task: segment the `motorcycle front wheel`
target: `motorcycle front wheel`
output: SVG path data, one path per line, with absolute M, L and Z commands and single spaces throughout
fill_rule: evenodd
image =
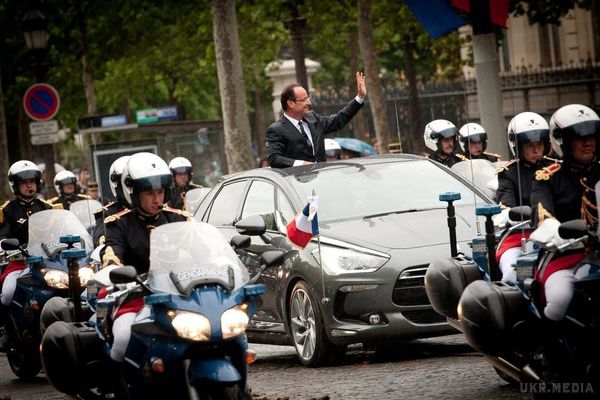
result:
M 8 345 L 7 354 L 7 358 L 11 369 L 15 375 L 24 380 L 29 380 L 37 376 L 41 370 L 41 362 L 39 352 L 36 350 L 29 349 L 16 343 L 12 339 Z

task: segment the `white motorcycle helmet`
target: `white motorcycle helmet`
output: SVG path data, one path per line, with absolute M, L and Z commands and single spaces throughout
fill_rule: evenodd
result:
M 158 156 L 151 153 L 143 152 L 132 155 L 129 159 L 122 173 L 121 181 L 125 200 L 133 207 L 139 207 L 139 193 L 146 190 L 160 189 L 161 188 L 165 189 L 165 195 L 164 202 L 167 203 L 170 198 L 173 179 L 170 169 L 164 160 Z
M 325 149 L 325 153 L 327 158 L 332 157 L 339 160 L 341 157 L 342 151 L 340 146 L 338 142 L 332 139 L 326 138 L 324 141 Z
M 514 116 L 510 121 L 507 128 L 507 136 L 509 147 L 514 157 L 517 153 L 517 146 L 523 146 L 522 143 L 543 141 L 544 145 L 544 155 L 548 154 L 550 150 L 550 138 L 548 122 L 541 116 L 533 112 L 523 112 Z
M 430 122 L 426 125 L 424 132 L 424 140 L 427 147 L 432 151 L 436 151 L 441 149 L 441 139 L 452 137 L 456 138 L 457 133 L 455 125 L 451 122 L 447 120 L 442 119 L 438 119 Z
M 121 182 L 122 173 L 130 157 L 131 156 L 122 156 L 113 162 L 110 167 L 109 172 L 109 182 L 111 191 L 116 200 L 125 201 L 123 190 Z
M 36 183 L 36 190 L 38 194 L 41 190 L 42 186 L 42 174 L 37 165 L 30 161 L 26 160 L 20 160 L 11 165 L 8 171 L 8 179 L 9 187 L 14 196 L 19 194 L 19 185 L 22 180 L 35 179 Z
M 469 147 L 468 143 L 481 142 L 483 143 L 483 151 L 485 151 L 487 147 L 487 134 L 484 128 L 480 125 L 476 123 L 467 123 L 460 128 L 459 133 L 459 143 L 462 150 L 465 154 L 469 155 Z
M 564 158 L 569 158 L 571 154 L 570 145 L 570 141 L 575 137 L 585 137 L 590 135 L 594 135 L 598 138 L 600 131 L 600 119 L 597 114 L 590 108 L 586 106 L 578 104 L 571 104 L 559 108 L 552 116 L 549 123 L 551 147 L 557 155 Z
M 187 158 L 183 157 L 174 157 L 169 164 L 169 168 L 171 171 L 174 178 L 176 173 L 187 173 L 189 177 L 188 182 L 192 180 L 193 174 L 193 170 L 191 162 Z
M 66 170 L 58 172 L 55 176 L 54 181 L 53 182 L 57 193 L 64 195 L 63 188 L 64 184 L 71 184 L 69 183 L 76 184 L 77 182 L 77 178 L 71 171 Z

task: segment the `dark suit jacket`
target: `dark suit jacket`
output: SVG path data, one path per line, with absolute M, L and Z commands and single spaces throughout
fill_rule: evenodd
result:
M 344 127 L 363 106 L 354 99 L 350 103 L 337 113 L 327 116 L 322 116 L 312 111 L 303 119 L 308 124 L 315 149 L 315 155 L 313 156 L 310 146 L 302 136 L 299 130 L 283 115 L 279 121 L 272 124 L 268 127 L 266 135 L 267 145 L 267 156 L 270 166 L 276 168 L 284 168 L 293 166 L 294 160 L 300 160 L 321 162 L 326 160 L 324 144 L 324 135 L 337 131 Z

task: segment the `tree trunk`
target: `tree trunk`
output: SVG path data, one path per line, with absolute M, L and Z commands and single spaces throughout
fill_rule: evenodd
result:
M 3 91 L 2 86 L 1 73 L 0 75 L 0 171 L 2 171 L 0 174 L 0 199 L 5 199 L 9 197 L 10 193 L 7 178 L 7 173 L 4 171 L 8 171 L 9 167 L 8 142 L 8 133 L 6 127 L 4 109 Z
M 251 134 L 249 122 L 245 88 L 242 71 L 236 15 L 235 0 L 211 0 L 211 6 L 213 17 L 213 37 L 215 48 L 223 122 L 225 142 L 225 151 L 229 173 L 250 169 L 255 166 L 251 145 Z
M 409 138 L 411 150 L 413 154 L 420 154 L 425 150 L 423 140 L 423 132 L 421 127 L 419 103 L 417 75 L 416 75 L 414 52 L 416 43 L 407 37 L 404 41 L 403 45 L 405 66 L 408 85 L 409 109 L 409 116 L 410 136 Z
M 359 62 L 358 58 L 359 50 L 357 33 L 353 32 L 348 37 L 348 47 L 350 51 L 349 60 L 350 69 L 351 73 L 348 82 L 348 87 L 352 89 L 356 86 L 356 80 L 354 72 L 359 70 Z M 371 144 L 371 140 L 367 129 L 365 113 L 363 112 L 358 112 L 348 124 L 352 126 L 355 133 L 355 137 L 368 143 Z
M 389 153 L 389 130 L 390 126 L 387 111 L 384 92 L 381 83 L 379 75 L 380 69 L 376 57 L 373 38 L 373 28 L 371 16 L 371 0 L 358 0 L 358 25 L 360 53 L 364 61 L 367 80 L 367 87 L 370 105 L 373 117 L 375 128 L 379 153 Z
M 82 75 L 87 104 L 87 111 L 88 115 L 97 115 L 97 103 L 96 98 L 94 76 L 92 67 L 89 61 L 89 47 L 87 33 L 87 24 L 85 18 L 85 14 L 82 9 L 81 0 L 78 0 L 76 5 L 81 52 L 82 71 Z
M 253 107 L 254 105 L 253 121 L 255 136 L 257 147 L 258 156 L 260 160 L 266 157 L 265 144 L 265 122 L 264 109 L 262 106 L 262 94 L 260 88 L 255 88 L 253 91 Z

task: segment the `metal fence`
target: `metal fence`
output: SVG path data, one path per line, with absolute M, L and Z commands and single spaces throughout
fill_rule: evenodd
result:
M 598 110 L 600 103 L 600 64 L 589 62 L 583 64 L 554 68 L 545 68 L 519 67 L 513 71 L 501 73 L 501 82 L 504 114 L 507 123 L 514 115 L 524 111 L 533 111 L 549 119 L 552 113 L 561 106 L 572 103 L 584 104 Z M 418 85 L 420 118 L 419 125 L 421 130 L 415 137 L 420 136 L 426 123 L 434 119 L 443 118 L 452 121 L 459 127 L 468 122 L 480 122 L 476 80 L 471 76 L 467 76 L 465 80 L 454 82 L 421 82 Z M 410 122 L 408 111 L 409 104 L 407 82 L 384 82 L 384 87 L 390 124 L 389 131 L 391 142 L 400 140 L 405 151 L 411 148 Z M 336 112 L 356 95 L 346 87 L 340 88 L 329 87 L 317 89 L 310 94 L 316 111 L 325 115 Z M 369 107 L 365 107 L 363 113 L 365 117 L 358 122 L 354 122 L 339 132 L 339 136 L 375 138 L 373 119 Z

